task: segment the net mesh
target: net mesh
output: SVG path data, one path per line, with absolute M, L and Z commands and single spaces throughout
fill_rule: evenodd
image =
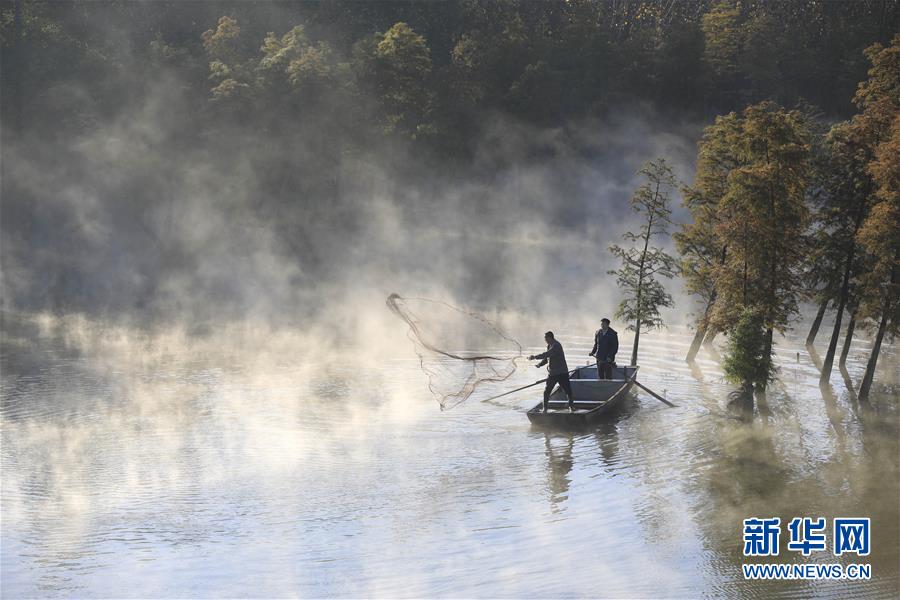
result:
M 421 367 L 427 377 L 429 389 L 444 410 L 452 408 L 467 400 L 482 384 L 506 381 L 516 372 L 517 361 L 524 358 L 521 345 L 497 325 L 478 313 L 453 306 L 443 301 L 424 298 L 405 298 L 395 293 L 387 297 L 386 306 L 409 327 L 407 336 L 412 342 Z M 488 352 L 471 348 L 489 348 Z

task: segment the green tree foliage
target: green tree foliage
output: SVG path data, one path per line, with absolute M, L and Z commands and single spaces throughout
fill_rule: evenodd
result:
M 210 91 L 211 99 L 214 103 L 229 100 L 249 100 L 253 91 L 257 84 L 252 61 L 244 56 L 241 51 L 240 28 L 236 19 L 224 15 L 219 20 L 215 29 L 209 29 L 202 34 L 203 46 L 209 58 L 209 80 L 213 86 Z
M 701 20 L 705 43 L 703 58 L 716 83 L 722 85 L 731 83 L 739 72 L 739 59 L 744 40 L 740 25 L 740 11 L 734 2 L 719 2 L 703 15 Z
M 5 3 L 0 13 L 5 111 L 16 108 L 15 95 L 28 86 L 29 119 L 38 109 L 48 111 L 45 121 L 87 127 L 100 112 L 123 110 L 127 98 L 141 97 L 140 86 L 152 86 L 156 80 L 131 64 L 145 56 L 192 79 L 198 93 L 216 100 L 203 113 L 247 123 L 279 109 L 308 114 L 314 99 L 334 113 L 317 117 L 370 125 L 373 133 L 401 134 L 444 151 L 471 151 L 478 123 L 496 110 L 533 122 L 556 125 L 576 116 L 603 115 L 621 105 L 642 100 L 664 111 L 706 117 L 769 98 L 791 106 L 804 97 L 828 114 L 850 115 L 849 99 L 867 67 L 861 51 L 875 41 L 885 42 L 900 25 L 897 0 L 868 0 L 864 2 L 732 2 L 649 0 L 610 2 L 583 0 L 544 2 L 463 0 L 438 3 L 380 2 L 294 3 L 278 11 L 261 10 L 258 3 L 232 3 L 223 18 L 220 3 L 136 3 L 123 0 L 83 4 L 21 0 Z M 87 82 L 92 95 L 39 92 Z M 130 27 L 128 50 L 108 31 Z M 208 80 L 194 75 L 197 62 L 206 63 Z M 277 90 L 285 85 L 294 99 L 287 102 Z M 216 104 L 244 109 L 237 111 L 212 110 Z M 356 101 L 334 101 L 331 90 Z
M 97 29 L 71 27 L 68 19 L 71 8 L 58 3 L 18 0 L 3 2 L 0 11 L 0 102 L 3 113 L 5 134 L 28 127 L 31 134 L 44 133 L 55 134 L 89 129 L 116 112 L 119 107 L 119 97 L 123 90 L 141 85 L 140 78 L 123 67 L 115 58 L 116 51 Z M 72 93 L 82 85 L 84 78 L 92 82 L 91 90 L 86 93 Z
M 337 68 L 332 47 L 325 42 L 312 43 L 308 38 L 303 25 L 297 25 L 279 38 L 273 32 L 268 33 L 260 50 L 262 55 L 257 68 L 263 75 L 263 84 L 275 93 L 300 95 L 307 101 L 318 97 L 332 84 Z
M 746 391 L 756 386 L 763 387 L 775 377 L 775 369 L 772 359 L 772 347 L 767 341 L 767 329 L 763 310 L 745 307 L 740 310 L 734 326 L 728 338 L 722 367 L 726 380 L 741 385 Z
M 458 40 L 451 52 L 457 82 L 464 85 L 464 91 L 469 98 L 489 105 L 500 104 L 516 80 L 525 71 L 530 54 L 527 45 L 528 38 L 523 20 L 516 3 L 497 4 L 472 2 L 467 4 L 465 10 L 469 27 L 458 36 Z
M 616 277 L 617 283 L 624 296 L 617 309 L 616 316 L 629 322 L 628 329 L 635 332 L 631 364 L 637 364 L 640 332 L 660 327 L 664 324 L 658 309 L 672 306 L 672 298 L 659 281 L 659 277 L 673 278 L 677 264 L 674 258 L 658 247 L 650 245 L 654 238 L 666 235 L 671 224 L 670 194 L 676 187 L 675 177 L 663 158 L 646 164 L 637 173 L 646 177 L 647 181 L 635 191 L 630 200 L 631 208 L 644 220 L 637 233 L 628 232 L 623 235 L 624 239 L 634 245 L 627 248 L 612 244 L 609 249 L 622 263 L 621 268 L 608 272 Z
M 432 106 L 432 95 L 428 88 L 428 79 L 432 71 L 432 63 L 429 49 L 424 38 L 418 34 L 406 23 L 398 22 L 386 32 L 376 34 L 358 44 L 355 51 L 355 60 L 357 72 L 362 80 L 374 88 L 381 106 L 382 124 L 386 133 L 398 132 L 412 138 L 431 132 L 433 127 L 428 121 Z
M 203 46 L 209 62 L 209 79 L 212 84 L 209 99 L 216 106 L 232 109 L 221 114 L 247 119 L 247 110 L 255 106 L 266 107 L 256 118 L 257 122 L 267 127 L 282 126 L 286 114 L 299 124 L 311 118 L 314 111 L 322 111 L 323 100 L 328 100 L 333 108 L 346 108 L 352 86 L 349 80 L 349 64 L 340 60 L 328 42 L 310 39 L 303 25 L 296 25 L 280 36 L 273 32 L 267 33 L 257 53 L 253 52 L 249 42 L 243 38 L 241 28 L 235 18 L 226 16 L 220 18 L 216 28 L 208 30 L 202 35 Z M 160 41 L 153 41 L 153 46 L 159 51 Z M 163 49 L 172 52 L 168 45 Z M 345 116 L 345 121 L 353 121 Z

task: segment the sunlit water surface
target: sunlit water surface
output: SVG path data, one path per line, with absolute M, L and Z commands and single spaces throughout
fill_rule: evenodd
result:
M 185 343 L 184 339 L 72 336 L 52 328 L 7 326 L 2 351 L 2 588 L 3 597 L 313 597 L 330 596 L 583 597 L 897 597 L 900 592 L 900 476 L 898 472 L 897 352 L 886 346 L 871 403 L 860 404 L 836 368 L 830 389 L 819 390 L 816 360 L 793 338 L 779 342 L 780 379 L 749 419 L 730 408 L 716 355 L 704 350 L 693 370 L 682 360 L 691 338 L 688 331 L 643 337 L 640 380 L 678 404 L 674 410 L 640 394 L 612 421 L 584 434 L 549 433 L 531 428 L 523 412 L 538 400 L 538 387 L 490 404 L 478 400 L 537 379 L 541 372 L 525 367 L 506 383 L 480 389 L 472 399 L 450 411 L 440 412 L 413 357 L 381 360 L 354 350 L 311 362 L 301 343 Z M 741 519 L 753 516 L 867 516 L 872 518 L 872 580 L 863 582 L 756 582 L 743 580 Z M 855 386 L 860 382 L 870 342 L 857 340 L 844 373 Z M 559 333 L 573 365 L 586 357 L 590 338 L 573 331 Z M 813 553 L 810 562 L 840 562 L 829 552 Z M 800 562 L 802 555 L 784 550 L 780 562 Z

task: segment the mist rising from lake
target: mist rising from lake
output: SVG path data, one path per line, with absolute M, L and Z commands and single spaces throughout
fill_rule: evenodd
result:
M 429 392 L 401 325 L 383 327 L 371 347 L 326 345 L 308 332 L 244 325 L 197 337 L 176 329 L 155 334 L 74 320 L 6 316 L 2 355 L 2 583 L 4 597 L 421 596 L 637 596 L 646 597 L 895 596 L 898 591 L 898 431 L 896 396 L 898 356 L 893 346 L 884 347 L 871 404 L 859 404 L 836 369 L 830 390 L 819 391 L 815 361 L 793 337 L 777 345 L 780 378 L 751 418 L 730 409 L 716 356 L 704 350 L 694 369 L 681 361 L 691 338 L 686 330 L 642 336 L 641 380 L 679 405 L 671 410 L 646 395 L 633 398 L 615 419 L 586 434 L 549 433 L 531 428 L 523 412 L 537 401 L 539 391 L 527 391 L 493 404 L 477 400 L 535 379 L 536 369 L 521 370 L 501 388 L 486 387 L 456 409 L 441 412 Z M 871 516 L 873 579 L 865 582 L 766 583 L 745 581 L 741 574 L 741 519 L 753 516 Z M 573 366 L 588 358 L 591 330 L 574 327 L 557 331 Z M 522 319 L 513 330 L 529 352 L 539 347 L 544 324 Z M 850 353 L 847 376 L 860 382 L 869 343 L 860 339 Z M 832 563 L 830 552 L 810 560 Z

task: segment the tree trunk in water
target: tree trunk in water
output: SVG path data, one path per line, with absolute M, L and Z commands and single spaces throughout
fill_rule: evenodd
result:
M 636 313 L 635 334 L 631 361 L 631 365 L 637 365 L 637 358 L 640 332 L 642 321 L 642 297 L 645 261 L 649 245 L 649 240 L 651 235 L 653 222 L 653 216 L 650 212 L 646 233 L 644 237 L 644 247 L 641 256 L 639 267 L 638 283 L 636 297 Z M 659 191 L 659 184 L 656 185 L 656 195 Z
M 847 254 L 845 270 L 843 276 L 836 316 L 832 334 L 826 354 L 820 377 L 820 385 L 825 385 L 829 382 L 841 326 L 843 312 L 849 295 L 849 282 L 852 268 L 855 246 L 851 246 Z M 854 236 L 858 228 L 859 221 L 857 219 L 857 226 L 854 230 Z
M 890 284 L 885 294 L 882 305 L 882 313 L 875 341 L 867 365 L 865 374 L 860 389 L 858 396 L 859 400 L 864 401 L 868 399 L 868 395 L 872 384 L 882 342 L 892 308 L 892 304 L 894 300 L 891 294 L 891 290 L 896 285 L 898 272 L 896 266 L 891 269 Z M 900 259 L 900 251 L 896 251 L 894 256 L 895 260 L 895 266 L 899 257 Z
M 820 376 L 820 385 L 826 385 L 830 380 L 830 376 L 833 365 L 834 357 L 842 323 L 842 315 L 845 304 L 845 295 L 842 293 L 837 309 L 832 335 L 828 347 Z
M 638 345 L 639 343 L 640 327 L 637 327 L 635 333 L 632 355 L 631 360 L 631 365 L 637 365 Z
M 888 311 L 884 310 L 882 315 L 876 337 L 867 365 L 864 377 L 859 391 L 858 398 L 862 401 L 867 400 L 873 379 L 880 351 L 881 344 L 883 339 L 888 319 Z
M 773 328 L 770 327 L 766 329 L 764 351 L 764 358 L 767 365 L 771 363 L 772 359 L 771 354 L 772 354 L 773 338 Z M 763 381 L 758 384 L 758 389 L 765 391 L 768 381 Z
M 699 350 L 706 333 L 706 326 L 702 320 L 698 325 L 687 355 L 685 359 L 688 362 L 693 362 Z
M 746 418 L 752 418 L 755 400 L 754 384 L 750 380 L 745 380 L 743 384 L 742 383 L 741 396 L 742 410 Z
M 693 339 L 685 360 L 690 363 L 693 362 L 702 344 L 710 347 L 715 336 L 715 332 L 709 331 L 708 322 L 709 313 L 715 302 L 717 297 L 717 291 L 713 289 L 708 302 L 706 306 L 702 320 L 698 322 L 697 330 Z M 727 253 L 727 245 L 723 245 L 720 258 L 720 264 L 725 264 Z M 708 333 L 710 339 L 705 339 Z
M 846 334 L 839 360 L 839 364 L 842 368 L 845 364 L 850 348 L 855 328 L 855 311 L 853 311 L 850 316 Z
M 828 348 L 820 377 L 820 386 L 824 386 L 829 382 L 839 335 L 843 311 L 848 302 L 850 280 L 856 247 L 855 238 L 866 212 L 860 208 L 857 212 L 853 232 L 853 237 L 846 252 L 845 267 L 843 275 L 838 307 L 831 339 Z M 891 278 L 893 282 L 893 272 Z
M 686 358 L 686 362 L 691 362 L 695 359 L 696 355 L 699 351 L 702 342 L 707 332 L 707 319 L 712 306 L 715 301 L 716 295 L 714 291 L 706 306 L 703 317 L 698 321 L 697 330 L 693 339 Z
M 709 331 L 704 340 L 702 345 L 708 347 L 712 347 L 715 338 L 718 332 L 713 330 L 714 331 Z
M 827 308 L 828 300 L 826 300 L 821 303 L 806 340 L 806 345 L 812 345 L 814 342 L 818 332 L 825 312 Z

